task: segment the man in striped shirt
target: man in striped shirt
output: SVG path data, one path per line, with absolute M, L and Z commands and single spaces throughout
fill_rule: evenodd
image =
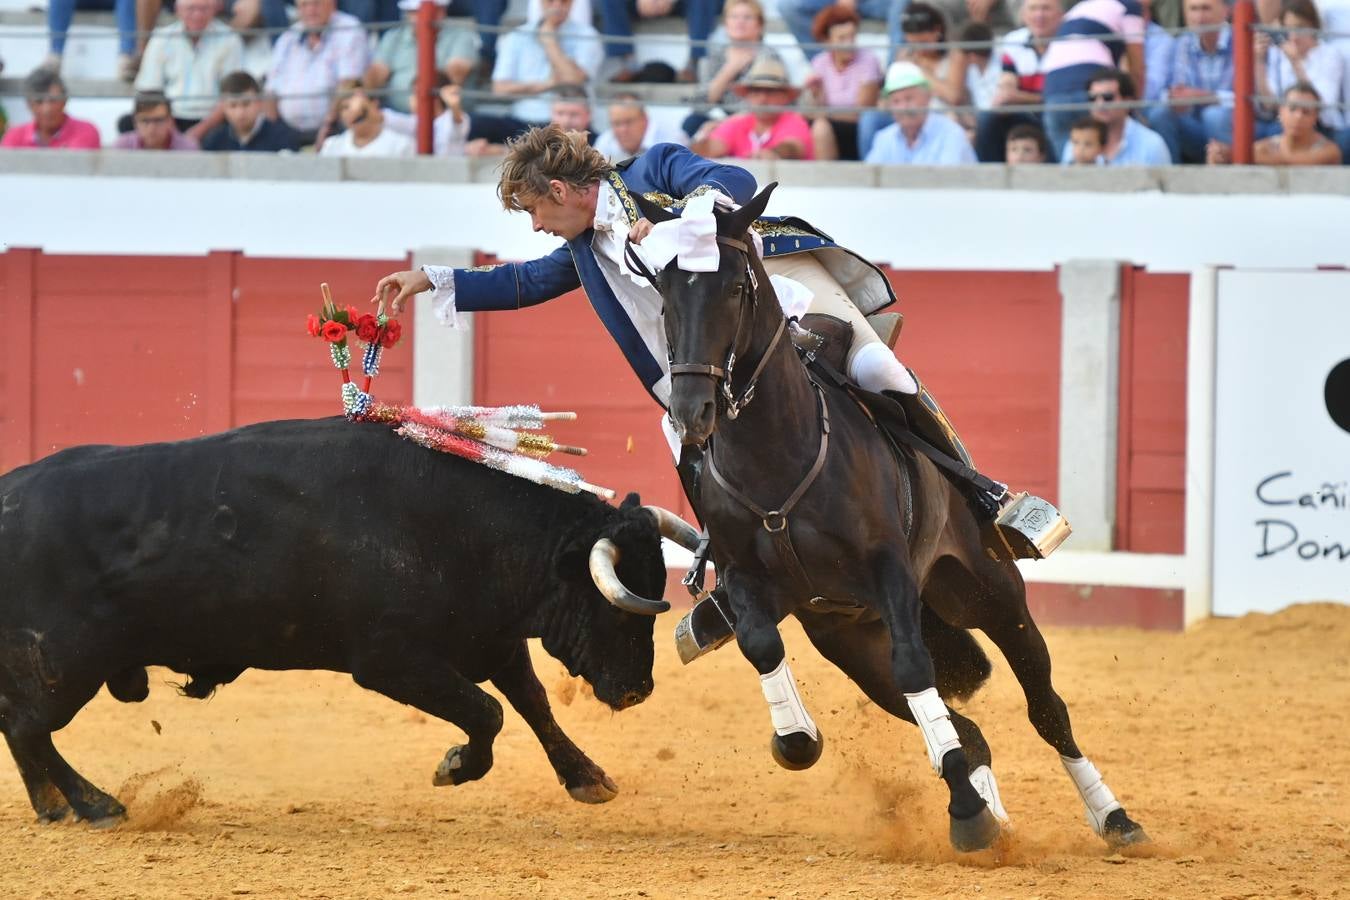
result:
M 1042 115 L 1038 113 L 1006 112 L 997 109 L 1002 106 L 1041 103 L 1043 83 L 1042 59 L 1063 18 L 1062 0 L 1025 0 L 1020 13 L 1023 27 L 1009 33 L 995 46 L 994 63 L 1000 66 L 1002 72 L 990 109 L 980 114 L 977 120 L 975 150 L 980 162 L 1004 162 L 1007 134 L 1019 124 L 1030 124 L 1043 129 Z
M 1146 85 L 1144 50 L 1144 7 L 1140 0 L 1080 0 L 1064 17 L 1041 62 L 1044 74 L 1045 126 L 1053 148 L 1059 149 L 1066 144 L 1071 123 L 1083 115 L 1083 109 L 1064 108 L 1063 104 L 1087 104 L 1087 81 L 1098 69 L 1120 67 L 1123 57 L 1134 84 Z

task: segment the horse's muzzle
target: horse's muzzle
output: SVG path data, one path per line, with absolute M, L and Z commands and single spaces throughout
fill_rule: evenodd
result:
M 695 375 L 680 375 L 673 378 L 670 414 L 677 435 L 684 446 L 702 446 L 713 433 L 716 423 L 716 391 L 718 382 L 709 376 Z

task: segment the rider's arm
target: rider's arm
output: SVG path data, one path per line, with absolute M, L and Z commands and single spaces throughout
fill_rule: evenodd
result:
M 442 322 L 453 323 L 455 311 L 473 312 L 515 309 L 538 304 L 562 295 L 581 286 L 569 247 L 565 244 L 547 256 L 522 263 L 510 263 L 489 267 L 453 268 L 427 265 L 422 268 L 435 286 L 430 298 L 437 316 Z
M 681 145 L 668 143 L 655 145 L 643 157 L 650 165 L 649 174 L 658 191 L 682 199 L 702 185 L 710 185 L 733 199 L 739 204 L 744 204 L 754 197 L 756 189 L 755 179 L 748 171 L 740 167 L 716 162 L 699 156 Z

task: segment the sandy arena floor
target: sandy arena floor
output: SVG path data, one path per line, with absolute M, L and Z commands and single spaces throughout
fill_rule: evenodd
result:
M 1058 687 L 1070 706 L 1080 744 L 1156 844 L 1125 856 L 1109 852 L 1083 822 L 1081 806 L 1053 751 L 1037 738 L 1025 717 L 1021 693 L 999 657 L 990 684 L 966 709 L 987 735 L 1015 832 L 1002 852 L 959 857 L 946 845 L 945 789 L 930 773 L 917 731 L 882 714 L 811 650 L 794 622 L 783 628 L 804 696 L 828 739 L 822 762 L 802 774 L 779 770 L 768 754 L 769 721 L 754 673 L 732 646 L 683 670 L 670 643 L 673 613 L 658 622 L 657 692 L 638 709 L 611 715 L 542 653 L 535 660 L 565 729 L 622 787 L 618 799 L 599 808 L 574 803 L 556 783 L 535 738 L 509 708 L 492 774 L 471 786 L 432 788 L 431 772 L 460 732 L 328 673 L 248 673 L 207 702 L 182 699 L 166 683 L 174 673 L 151 670 L 152 696 L 142 705 L 121 705 L 103 692 L 55 742 L 77 769 L 128 804 L 132 819 L 110 831 L 74 824 L 37 826 L 10 758 L 0 759 L 0 898 L 353 898 L 438 895 L 556 897 L 903 897 L 1181 898 L 1350 897 L 1350 608 L 1318 605 L 1206 624 L 1184 636 L 1123 630 L 1049 631 Z

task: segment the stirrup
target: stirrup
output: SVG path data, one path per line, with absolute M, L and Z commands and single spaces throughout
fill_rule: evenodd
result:
M 1054 505 L 1043 499 L 1025 492 L 1005 495 L 1002 508 L 994 522 L 995 529 L 1006 547 L 1014 558 L 1042 559 L 1050 555 L 1071 533 L 1071 526 Z
M 676 647 L 682 663 L 687 665 L 696 659 L 717 649 L 732 639 L 734 631 L 730 620 L 721 608 L 716 597 L 709 593 L 694 606 L 677 624 L 674 635 Z

